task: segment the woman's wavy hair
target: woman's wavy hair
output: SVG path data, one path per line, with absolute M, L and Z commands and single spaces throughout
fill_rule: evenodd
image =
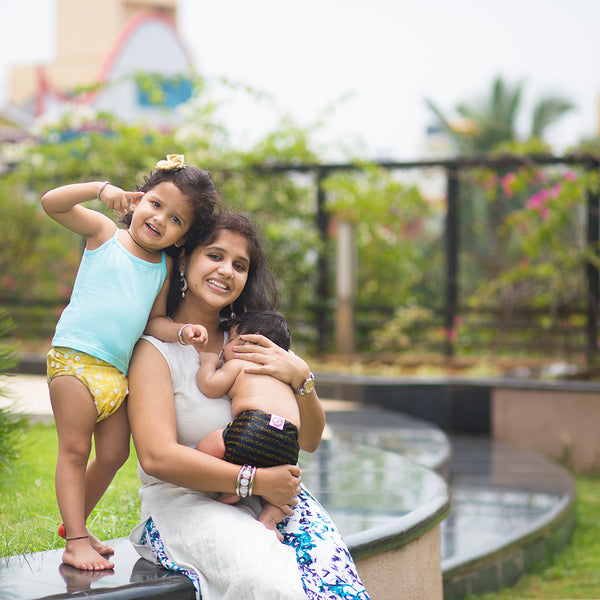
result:
M 188 200 L 193 210 L 193 218 L 191 226 L 187 234 L 186 240 L 200 240 L 206 235 L 211 215 L 218 208 L 222 207 L 222 201 L 209 171 L 187 165 L 182 168 L 170 170 L 162 170 L 158 169 L 151 172 L 149 176 L 144 176 L 144 182 L 137 187 L 138 191 L 147 192 L 159 184 L 165 182 L 172 182 Z M 120 222 L 128 227 L 131 223 L 133 212 L 129 210 L 121 217 Z M 176 256 L 180 253 L 178 247 L 172 246 L 164 250 L 171 256 Z
M 214 213 L 208 221 L 203 237 L 195 239 L 189 236 L 182 248 L 183 253 L 189 258 L 198 247 L 210 245 L 215 242 L 222 231 L 229 231 L 238 234 L 246 239 L 248 247 L 250 262 L 247 281 L 240 295 L 233 304 L 233 311 L 238 315 L 246 311 L 268 311 L 276 309 L 279 298 L 277 288 L 268 258 L 264 243 L 258 229 L 248 217 L 241 213 L 233 211 L 219 211 Z M 181 278 L 176 267 L 172 272 L 167 305 L 167 313 L 172 314 L 181 299 Z M 230 317 L 232 306 L 225 306 L 221 312 L 221 317 L 225 319 Z

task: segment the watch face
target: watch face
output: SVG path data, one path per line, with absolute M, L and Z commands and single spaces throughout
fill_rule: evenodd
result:
M 304 395 L 312 392 L 314 388 L 315 384 L 314 379 L 309 379 L 305 384 L 302 390 L 302 394 Z

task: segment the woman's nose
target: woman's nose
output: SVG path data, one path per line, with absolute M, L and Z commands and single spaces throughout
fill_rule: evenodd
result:
M 232 272 L 232 266 L 230 262 L 226 261 L 222 261 L 219 265 L 218 269 L 220 273 L 224 274 L 225 275 L 230 276 Z

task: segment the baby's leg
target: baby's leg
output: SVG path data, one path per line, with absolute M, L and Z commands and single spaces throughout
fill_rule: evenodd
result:
M 223 458 L 225 453 L 225 445 L 223 437 L 223 429 L 215 430 L 208 434 L 202 439 L 200 441 L 197 446 L 197 450 L 218 458 Z
M 86 520 L 105 492 L 119 469 L 126 461 L 129 455 L 130 445 L 130 431 L 125 402 L 113 414 L 97 423 L 94 431 L 95 449 L 95 458 L 87 465 L 85 495 L 85 516 Z M 114 552 L 112 548 L 90 533 L 89 536 L 92 547 L 102 554 L 110 554 Z
M 260 522 L 268 529 L 274 530 L 280 542 L 283 541 L 283 537 L 277 528 L 277 524 L 285 519 L 287 515 L 278 507 L 269 503 L 265 503 L 264 507 L 259 515 L 258 520 Z
M 225 454 L 225 445 L 223 437 L 223 429 L 215 430 L 205 436 L 197 445 L 196 449 L 212 456 L 219 458 L 223 458 Z M 228 504 L 234 504 L 239 501 L 239 497 L 235 494 L 230 494 L 222 493 L 219 497 L 219 501 Z
M 91 448 L 91 441 L 97 417 L 97 410 L 87 387 L 71 375 L 56 376 L 49 385 L 50 395 L 58 436 L 58 454 L 55 481 L 57 500 L 66 531 L 66 548 L 62 558 L 65 563 L 83 570 L 100 570 L 111 569 L 115 566 L 91 547 L 85 523 L 85 474 Z

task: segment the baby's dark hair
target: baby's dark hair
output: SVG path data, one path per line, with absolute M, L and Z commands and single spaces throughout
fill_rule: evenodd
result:
M 222 322 L 220 325 L 221 329 L 229 330 L 233 327 L 237 327 L 238 334 L 260 334 L 266 337 L 285 350 L 289 350 L 291 343 L 291 335 L 285 319 L 279 313 L 267 311 L 262 312 L 250 311 Z
M 210 224 L 210 219 L 215 209 L 222 206 L 222 202 L 211 175 L 210 171 L 187 165 L 182 168 L 168 170 L 164 169 L 157 169 L 151 172 L 149 176 L 145 176 L 143 184 L 138 186 L 138 191 L 147 192 L 159 184 L 165 182 L 171 182 L 186 196 L 193 210 L 193 220 L 190 228 L 186 236 L 186 240 L 192 240 L 201 239 L 206 235 L 206 231 Z M 121 217 L 120 222 L 128 227 L 131 223 L 133 213 L 128 210 L 126 214 Z M 164 250 L 175 257 L 179 252 L 179 248 L 172 246 Z

